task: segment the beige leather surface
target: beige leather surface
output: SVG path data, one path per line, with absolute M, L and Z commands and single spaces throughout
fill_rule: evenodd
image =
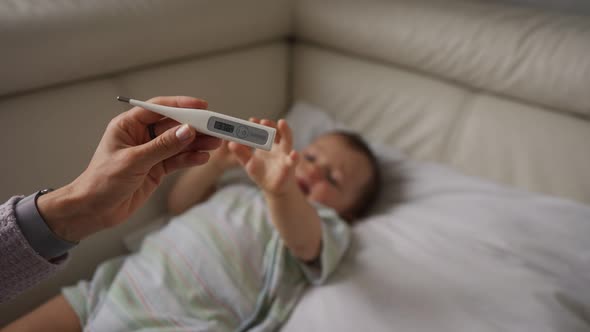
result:
M 68 0 L 60 1 L 7 0 L 0 2 L 0 38 L 2 45 L 0 68 L 0 96 L 7 94 L 77 79 L 112 73 L 120 70 L 218 51 L 283 38 L 291 29 L 291 2 L 287 0 L 261 0 L 243 1 L 221 0 L 182 0 L 124 1 L 111 0 L 91 1 Z
M 290 95 L 319 106 L 371 138 L 400 148 L 414 158 L 449 163 L 465 172 L 527 189 L 562 196 L 590 204 L 590 120 L 581 119 L 590 117 L 590 20 L 504 6 L 494 1 L 440 0 L 236 0 L 64 1 L 7 0 L 0 2 L 0 78 L 0 149 L 5 154 L 0 165 L 0 201 L 16 193 L 27 194 L 44 187 L 57 187 L 71 181 L 87 164 L 109 119 L 127 107 L 114 101 L 115 95 L 126 94 L 139 99 L 161 94 L 185 94 L 208 98 L 212 109 L 244 117 L 252 115 L 275 117 L 286 108 Z M 164 211 L 164 195 L 172 182 L 166 181 L 156 195 L 126 224 L 87 239 L 72 253 L 73 259 L 67 270 L 8 304 L 0 306 L 0 326 L 54 294 L 58 288 L 90 275 L 98 262 L 123 252 L 121 237 Z M 283 38 L 292 31 L 292 13 L 296 23 L 296 47 L 269 41 Z
M 467 173 L 525 189 L 568 198 L 590 204 L 590 127 L 590 122 L 561 113 L 496 97 L 477 91 L 469 90 L 416 73 L 411 73 L 399 68 L 356 58 L 308 45 L 300 45 L 295 49 L 294 64 L 294 97 L 321 106 L 336 118 L 373 139 L 379 140 L 401 149 L 413 158 L 449 163 Z
M 372 139 L 398 147 L 414 158 L 439 161 L 443 159 L 452 131 L 464 116 L 461 106 L 468 97 L 468 91 L 444 82 L 426 78 L 418 74 L 406 71 L 400 68 L 367 61 L 307 45 L 297 45 L 294 54 L 294 99 L 306 101 L 319 106 L 328 112 L 336 119 L 363 133 Z
M 584 121 L 539 108 L 483 94 L 477 94 L 465 107 L 467 115 L 458 127 L 449 145 L 448 162 L 468 174 L 480 176 L 533 191 L 543 192 L 579 201 L 590 205 L 590 121 Z
M 147 68 L 141 71 L 42 91 L 24 96 L 0 100 L 0 122 L 3 126 L 0 136 L 0 150 L 3 154 L 0 170 L 2 181 L 0 188 L 0 200 L 4 201 L 13 194 L 28 194 L 46 187 L 58 187 L 69 182 L 85 169 L 109 120 L 121 111 L 128 109 L 126 105 L 115 101 L 115 96 L 125 93 L 138 98 L 145 98 L 160 94 L 182 94 L 203 97 L 210 102 L 211 108 L 246 118 L 250 116 L 266 116 L 275 118 L 287 108 L 287 46 L 282 43 L 275 43 L 225 55 L 176 63 L 161 67 Z M 72 251 L 72 260 L 65 271 L 8 304 L 0 305 L 0 326 L 54 294 L 60 286 L 71 284 L 92 274 L 96 265 L 107 258 L 122 254 L 124 250 L 121 237 L 164 212 L 166 194 L 173 179 L 169 178 L 150 200 L 132 218 L 128 223 L 88 238 Z
M 467 86 L 491 91 L 535 104 L 545 105 L 557 111 L 562 110 L 590 116 L 590 55 L 590 20 L 586 17 L 567 16 L 521 7 L 512 7 L 499 1 L 433 0 L 299 0 L 296 7 L 295 26 L 298 38 L 357 55 L 399 65 L 459 82 Z

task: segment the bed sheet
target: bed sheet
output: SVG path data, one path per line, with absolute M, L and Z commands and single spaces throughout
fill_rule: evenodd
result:
M 403 331 L 447 331 L 452 332 L 521 331 L 590 331 L 590 207 L 558 198 L 531 193 L 463 175 L 441 165 L 412 161 L 396 149 L 374 143 L 384 177 L 384 190 L 372 214 L 353 229 L 352 246 L 338 270 L 324 286 L 311 288 L 306 292 L 282 330 L 286 332 L 305 331 Z M 288 113 L 287 120 L 293 129 L 296 148 L 301 148 L 315 137 L 330 130 L 346 128 L 334 121 L 318 107 L 298 102 Z M 394 167 L 400 167 L 405 176 L 404 201 L 397 204 L 398 191 L 395 187 Z M 144 234 L 131 234 L 126 243 L 131 250 L 137 246 Z M 248 180 L 243 172 L 237 171 L 226 176 L 227 181 Z M 144 231 L 150 231 L 159 225 L 148 225 Z
M 380 157 L 386 188 L 373 214 L 353 230 L 353 246 L 335 275 L 325 286 L 309 289 L 281 331 L 561 331 L 590 331 L 590 207 L 558 198 L 535 194 L 462 175 L 444 166 L 408 160 L 398 150 L 373 144 Z M 323 132 L 342 127 L 313 105 L 297 103 L 286 118 L 295 131 L 296 146 L 300 146 Z M 399 163 L 406 177 L 404 203 L 392 204 L 396 191 L 386 183 L 391 180 L 389 169 Z

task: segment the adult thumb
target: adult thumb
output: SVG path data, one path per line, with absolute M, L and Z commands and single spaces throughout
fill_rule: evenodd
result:
M 145 162 L 152 166 L 179 153 L 188 145 L 193 141 L 196 133 L 194 129 L 187 124 L 183 124 L 169 129 L 154 139 L 138 147 L 141 158 Z

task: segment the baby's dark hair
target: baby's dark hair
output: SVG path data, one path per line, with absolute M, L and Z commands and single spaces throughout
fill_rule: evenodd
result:
M 333 135 L 341 138 L 353 149 L 363 154 L 369 162 L 371 170 L 371 176 L 368 183 L 366 184 L 360 197 L 355 203 L 351 210 L 347 214 L 353 219 L 348 221 L 352 223 L 360 218 L 366 216 L 377 199 L 382 188 L 382 177 L 377 157 L 363 138 L 359 135 L 355 133 L 347 131 L 337 130 L 329 133 L 326 135 Z

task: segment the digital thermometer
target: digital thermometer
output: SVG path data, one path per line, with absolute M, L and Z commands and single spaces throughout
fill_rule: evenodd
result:
M 265 126 L 230 116 L 203 109 L 181 108 L 160 105 L 132 99 L 130 98 L 119 96 L 117 100 L 155 112 L 182 123 L 186 123 L 193 127 L 198 131 L 205 134 L 223 139 L 232 141 L 252 147 L 269 151 L 274 141 L 276 129 L 271 127 Z

